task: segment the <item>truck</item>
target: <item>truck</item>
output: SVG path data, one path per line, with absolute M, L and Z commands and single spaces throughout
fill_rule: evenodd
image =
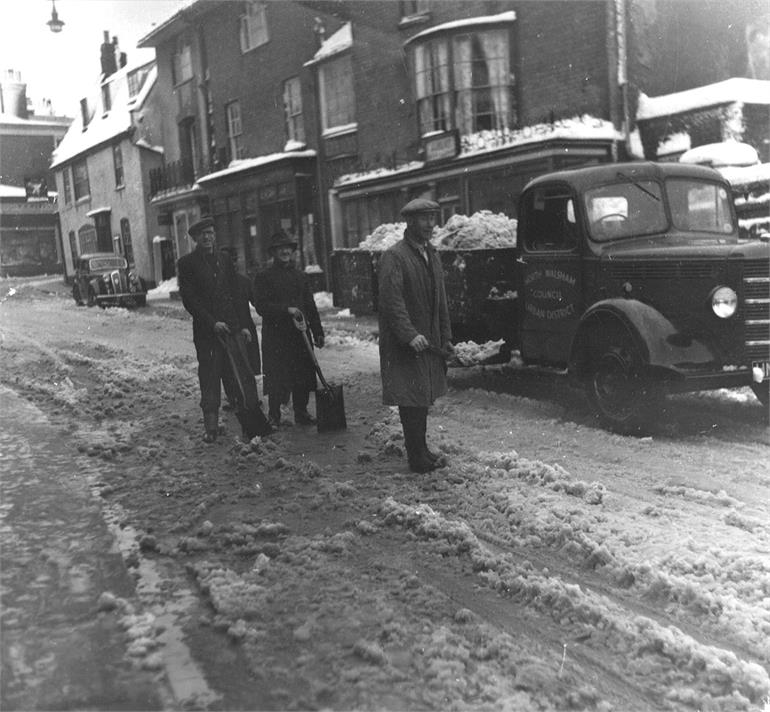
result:
M 679 163 L 630 162 L 605 164 L 548 173 L 528 182 L 517 203 L 518 234 L 516 247 L 496 250 L 440 251 L 455 338 L 503 339 L 507 348 L 518 350 L 524 365 L 542 367 L 578 380 L 601 423 L 620 433 L 638 432 L 653 418 L 666 394 L 750 386 L 759 400 L 767 407 L 770 393 L 770 235 L 741 239 L 729 183 L 713 168 Z M 371 257 L 371 281 L 362 291 L 376 299 L 376 257 Z

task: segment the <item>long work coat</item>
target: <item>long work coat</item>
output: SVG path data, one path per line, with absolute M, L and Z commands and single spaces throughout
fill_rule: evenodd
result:
M 263 389 L 266 394 L 284 396 L 294 390 L 312 391 L 317 388 L 315 369 L 302 334 L 295 326 L 293 318 L 288 312 L 288 307 L 296 307 L 302 311 L 311 333 L 307 335 L 313 341 L 323 336 L 323 329 L 311 290 L 304 273 L 292 265 L 284 267 L 277 263 L 255 276 L 253 293 L 255 308 L 262 318 L 262 349 Z
M 379 349 L 384 405 L 427 407 L 447 391 L 445 360 L 441 355 L 427 351 L 416 353 L 408 344 L 421 333 L 435 349 L 444 351 L 451 341 L 451 333 L 442 266 L 439 259 L 431 245 L 426 245 L 427 263 L 415 246 L 409 243 L 406 237 L 383 253 L 378 269 L 379 305 Z
M 239 330 L 247 327 L 251 320 L 247 301 L 244 303 L 240 297 L 234 268 L 229 260 L 216 253 L 210 256 L 197 248 L 178 260 L 178 282 L 181 299 L 186 310 L 193 316 L 193 338 L 196 345 L 206 343 L 217 343 L 213 325 L 219 321 L 227 323 L 231 330 Z

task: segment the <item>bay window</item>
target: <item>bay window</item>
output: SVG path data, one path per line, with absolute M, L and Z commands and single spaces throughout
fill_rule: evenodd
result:
M 470 32 L 465 28 L 415 40 L 412 52 L 415 93 L 418 107 L 419 128 L 422 136 L 455 129 L 463 136 L 484 131 L 503 131 L 514 128 L 517 122 L 514 95 L 514 81 L 511 69 L 510 31 L 506 28 L 495 27 Z
M 244 154 L 244 148 L 242 144 L 242 128 L 240 104 L 238 100 L 230 103 L 226 107 L 228 138 L 231 157 L 233 160 L 243 158 Z

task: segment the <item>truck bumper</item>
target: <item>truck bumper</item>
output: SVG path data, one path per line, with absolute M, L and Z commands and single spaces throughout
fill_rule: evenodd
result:
M 770 362 L 762 362 L 738 367 L 734 369 L 711 372 L 698 372 L 686 371 L 677 369 L 673 378 L 666 378 L 666 387 L 670 393 L 729 388 L 736 388 L 749 386 L 766 381 L 770 373 Z

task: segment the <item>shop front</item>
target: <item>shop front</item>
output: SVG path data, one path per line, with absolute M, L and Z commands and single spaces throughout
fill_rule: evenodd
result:
M 441 207 L 440 224 L 444 223 L 455 213 L 470 215 L 483 209 L 516 218 L 518 197 L 529 180 L 550 171 L 612 161 L 616 155 L 618 138 L 611 126 L 604 129 L 604 136 L 587 138 L 549 138 L 449 156 L 444 155 L 385 173 L 353 174 L 339 178 L 330 193 L 330 214 L 338 218 L 332 222 L 332 243 L 337 248 L 354 248 L 380 224 L 400 222 L 400 209 L 412 198 L 423 197 L 436 201 Z
M 316 155 L 314 151 L 306 150 L 237 161 L 228 168 L 200 178 L 199 183 L 209 197 L 219 244 L 237 248 L 240 270 L 250 275 L 268 265 L 270 237 L 278 231 L 283 231 L 295 238 L 299 246 L 299 266 L 307 271 L 317 273 L 325 269 L 325 255 L 322 246 L 322 236 L 317 228 L 315 171 Z

